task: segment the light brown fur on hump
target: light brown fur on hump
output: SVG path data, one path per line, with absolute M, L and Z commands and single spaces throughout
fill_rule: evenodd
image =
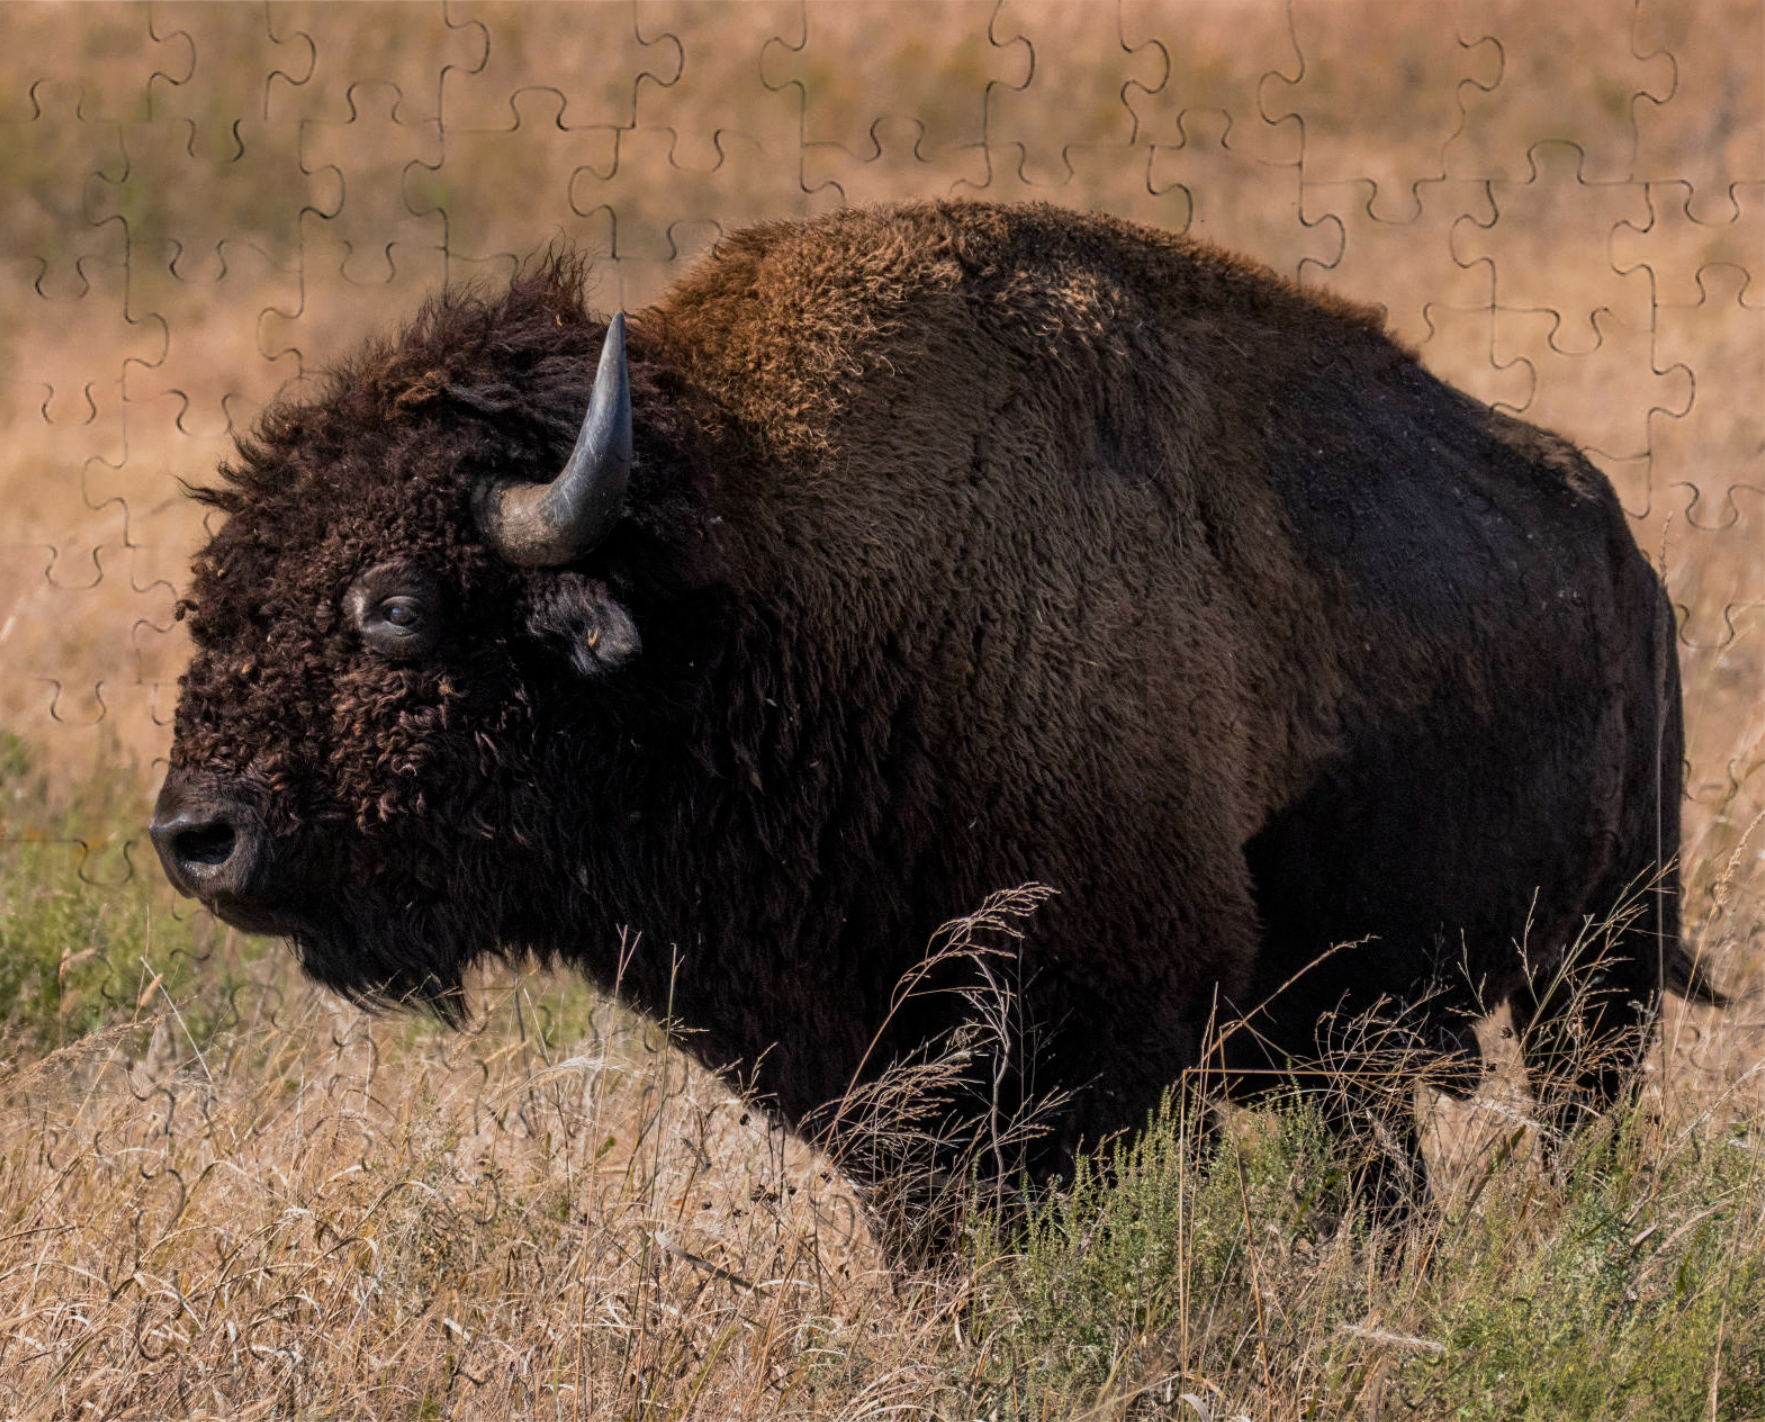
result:
M 850 209 L 822 219 L 765 223 L 734 234 L 666 295 L 646 318 L 678 369 L 726 403 L 777 454 L 813 455 L 827 451 L 829 422 L 841 415 L 846 394 L 890 365 L 923 354 L 926 326 L 939 321 L 938 298 L 951 302 L 950 318 L 972 323 L 974 302 L 1015 323 L 1038 358 L 1051 358 L 1053 338 L 1067 335 L 1099 356 L 1127 356 L 1111 317 L 1122 315 L 1127 291 L 1136 304 L 1173 305 L 1204 321 L 1213 312 L 1230 323 L 1259 308 L 1299 325 L 1382 331 L 1382 313 L 1325 293 L 1302 293 L 1271 270 L 1207 243 L 1107 216 L 1078 214 L 1046 204 L 999 205 L 968 201 L 933 201 L 899 206 Z

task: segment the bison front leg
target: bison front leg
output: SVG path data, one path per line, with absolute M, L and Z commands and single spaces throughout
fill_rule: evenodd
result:
M 1346 1173 L 1351 1203 L 1391 1247 L 1400 1249 L 1407 1229 L 1430 1202 L 1430 1189 L 1417 1109 L 1417 1089 L 1425 1085 L 1455 1095 L 1466 1095 L 1482 1072 L 1474 1037 L 1451 1019 L 1435 1018 L 1384 1000 L 1358 1010 L 1352 1002 L 1331 1011 L 1297 997 L 1278 999 L 1226 1028 L 1222 1044 L 1227 1095 L 1245 1105 L 1291 1101 L 1295 1092 L 1313 1104 L 1332 1141 L 1332 1155 Z

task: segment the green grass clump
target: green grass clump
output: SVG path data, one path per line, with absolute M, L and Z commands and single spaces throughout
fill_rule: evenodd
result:
M 1765 1268 L 1759 1207 L 1764 1202 L 1757 1142 L 1736 1137 L 1664 1139 L 1658 1125 L 1638 1114 L 1596 1129 L 1547 1188 L 1524 1172 L 1511 1172 L 1487 1207 L 1467 1212 L 1445 1231 L 1423 1308 L 1430 1333 L 1446 1346 L 1441 1356 L 1410 1363 L 1401 1382 L 1410 1402 L 1424 1415 L 1493 1422 L 1511 1419 L 1757 1417 L 1765 1414 Z
M 49 1051 L 100 1028 L 144 1016 L 190 997 L 197 984 L 219 989 L 215 925 L 176 898 L 160 874 L 144 832 L 150 803 L 137 769 L 113 753 L 77 782 L 52 781 L 30 744 L 9 733 L 0 733 L 0 1028 L 10 1043 L 8 1054 Z M 214 1014 L 196 1003 L 184 1017 L 193 1031 Z M 204 1001 L 219 1003 L 225 992 L 205 992 Z M 246 946 L 246 954 L 261 954 L 268 944 Z
M 972 1405 L 976 1415 L 1022 1418 L 1181 1416 L 1412 1417 L 1457 1422 L 1594 1422 L 1765 1417 L 1765 1198 L 1758 1141 L 1737 1135 L 1670 1134 L 1644 1110 L 1595 1126 L 1553 1169 L 1493 1141 L 1485 1169 L 1471 1169 L 1400 1237 L 1368 1233 L 1345 1189 L 1351 1163 L 1309 1106 L 1234 1116 L 1205 1150 L 1190 1119 L 1167 1107 L 1138 1141 L 1082 1163 L 1072 1184 L 1017 1227 L 989 1216 L 973 1232 Z M 1183 1412 L 1185 1393 L 1208 1411 Z
M 1364 1315 L 1367 1303 L 1361 1274 L 1326 1264 L 1357 1230 L 1344 1169 L 1315 1109 L 1303 1108 L 1238 1118 L 1216 1135 L 1169 1100 L 1139 1138 L 1080 1163 L 1071 1187 L 1056 1194 L 1016 1235 L 990 1218 L 976 1233 L 979 1332 L 995 1344 L 999 1365 L 978 1399 L 982 1414 L 1056 1418 L 1102 1406 L 1104 1415 L 1192 1390 L 1183 1380 L 1259 1372 L 1296 1353 L 1317 1328 Z

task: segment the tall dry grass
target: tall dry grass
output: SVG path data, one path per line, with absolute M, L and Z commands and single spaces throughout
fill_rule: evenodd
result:
M 297 981 L 289 964 L 234 942 L 216 948 L 239 969 L 224 1012 L 202 1021 L 150 983 L 129 1018 L 46 1055 L 21 1055 L 0 1072 L 0 1410 L 9 1416 L 762 1417 L 1136 1417 L 1749 1418 L 1765 1405 L 1765 1191 L 1757 1073 L 1691 1100 L 1650 1079 L 1637 1106 L 1563 1143 L 1512 1083 L 1485 1094 L 1439 1153 L 1434 1196 L 1399 1234 L 1370 1233 L 1348 1183 L 1381 1139 L 1331 1137 L 1310 1097 L 1252 1114 L 1209 1105 L 1205 1078 L 1130 1143 L 1116 1143 L 1054 1197 L 1026 1201 L 983 1171 L 964 1182 L 910 1174 L 927 1092 L 971 1070 L 967 1048 L 904 1065 L 899 1078 L 846 1104 L 869 1127 L 857 1139 L 910 1171 L 870 1215 L 829 1156 L 779 1129 L 674 1049 L 665 1027 L 526 972 L 481 984 L 482 1020 L 463 1036 L 418 1020 L 367 1018 Z M 935 1209 L 949 1252 L 891 1272 L 873 1239 L 901 1237 Z M 996 937 L 1001 914 L 1033 932 L 1034 896 L 1015 895 L 953 929 L 935 953 Z M 1408 1093 L 1415 1063 L 1361 1052 L 1342 1071 L 1389 1073 L 1394 1101 Z
M 239 1019 L 203 1043 L 186 1034 L 173 1007 L 149 1000 L 138 1024 L 121 1025 L 5 1074 L 3 1115 L 6 1324 L 0 1330 L 0 1410 L 9 1416 L 532 1416 L 744 1414 L 856 1373 L 882 1389 L 901 1325 L 849 1196 L 805 1148 L 769 1128 L 639 1023 L 608 1006 L 573 1004 L 578 1031 L 566 1046 L 544 1030 L 532 980 L 510 980 L 492 991 L 491 1027 L 466 1040 L 363 1019 L 285 981 L 239 993 Z M 878 1351 L 875 1366 L 816 1352 L 816 1338 L 837 1333 Z

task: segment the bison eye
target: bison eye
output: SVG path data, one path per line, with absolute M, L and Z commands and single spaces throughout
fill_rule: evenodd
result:
M 395 564 L 382 564 L 363 574 L 349 590 L 344 606 L 365 648 L 390 660 L 413 660 L 432 651 L 440 635 L 439 594 L 432 580 L 418 570 Z
M 411 659 L 431 650 L 435 640 L 430 631 L 432 621 L 420 599 L 410 595 L 394 595 L 366 607 L 360 623 L 360 634 L 365 645 L 381 655 L 396 660 Z

